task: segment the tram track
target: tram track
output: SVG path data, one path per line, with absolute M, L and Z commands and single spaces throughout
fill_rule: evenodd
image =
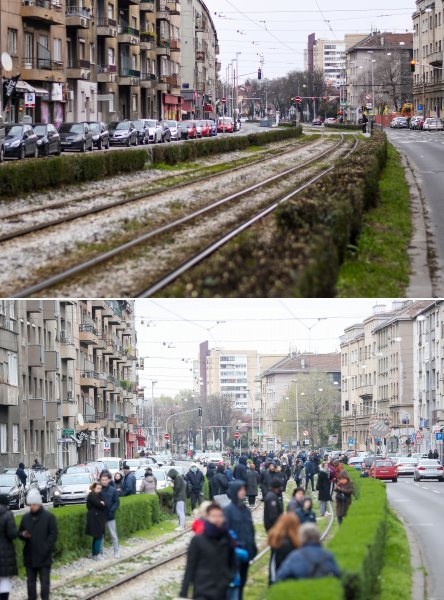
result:
M 107 251 L 100 253 L 85 261 L 69 267 L 47 277 L 35 284 L 14 293 L 15 297 L 28 297 L 64 282 L 76 276 L 85 275 L 89 270 L 102 265 L 155 238 L 174 231 L 204 216 L 208 216 L 213 212 L 253 193 L 263 190 L 274 183 L 285 180 L 289 176 L 304 170 L 328 155 L 332 155 L 337 149 L 346 143 L 346 137 L 342 134 L 338 142 L 305 161 L 234 193 L 232 193 L 181 217 L 146 232 Z M 331 171 L 335 167 L 333 165 L 304 184 L 304 189 L 320 177 Z M 157 290 L 163 288 L 167 283 L 163 279 L 154 284 Z M 146 297 L 146 289 L 137 296 Z M 256 216 L 256 220 L 265 216 L 262 209 L 260 216 Z M 172 271 L 168 276 L 168 281 L 172 280 Z M 298 188 L 291 197 L 302 190 Z M 186 270 L 197 262 L 188 265 Z M 186 265 L 182 264 L 179 268 L 183 269 Z M 355 148 L 358 142 L 356 138 Z M 203 260 L 203 256 L 197 261 Z M 197 257 L 193 257 L 194 262 Z M 246 167 L 241 168 L 248 168 L 251 164 Z

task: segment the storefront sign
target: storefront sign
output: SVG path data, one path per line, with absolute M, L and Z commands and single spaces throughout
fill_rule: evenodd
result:
M 25 107 L 32 108 L 34 108 L 36 104 L 35 101 L 35 97 L 36 99 L 35 93 L 26 93 L 25 96 Z
M 61 102 L 64 100 L 63 93 L 63 84 L 61 83 L 52 83 L 51 94 L 51 100 L 55 102 Z

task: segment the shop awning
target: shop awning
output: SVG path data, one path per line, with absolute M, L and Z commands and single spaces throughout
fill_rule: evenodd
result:
M 169 94 L 165 94 L 163 98 L 163 103 L 166 104 L 173 105 L 177 105 L 181 104 L 181 97 L 175 96 Z
M 205 104 L 204 107 L 204 112 L 213 112 L 213 106 L 210 104 Z
M 34 87 L 33 87 L 28 83 L 25 81 L 19 80 L 16 85 L 16 86 L 15 90 L 22 93 L 34 93 L 35 91 Z
M 49 91 L 46 89 L 40 87 L 32 86 L 34 87 L 34 91 L 36 94 L 36 96 L 42 97 L 46 99 L 49 99 Z

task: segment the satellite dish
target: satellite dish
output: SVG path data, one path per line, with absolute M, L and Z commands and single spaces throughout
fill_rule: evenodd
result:
M 84 424 L 84 419 L 81 413 L 78 413 L 77 416 L 77 422 L 79 426 L 83 426 Z
M 12 59 L 8 52 L 3 52 L 1 55 L 1 64 L 3 68 L 6 72 L 11 72 L 13 67 L 13 64 Z

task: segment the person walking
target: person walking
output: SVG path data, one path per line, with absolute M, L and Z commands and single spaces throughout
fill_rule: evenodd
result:
M 233 472 L 233 478 L 237 480 L 240 480 L 245 481 L 246 479 L 247 469 L 246 464 L 247 466 L 247 457 L 243 455 L 239 458 L 239 462 L 236 465 Z
M 315 488 L 314 484 L 315 466 L 312 456 L 310 456 L 309 460 L 306 460 L 304 470 L 305 468 L 305 492 L 306 490 L 307 492 L 309 483 L 311 482 L 312 490 L 313 492 Z
M 268 532 L 268 540 L 271 550 L 269 568 L 269 584 L 276 582 L 276 572 L 290 552 L 300 547 L 300 538 L 299 536 L 300 522 L 297 516 L 292 512 L 288 512 L 281 515 L 275 524 Z
M 203 500 L 203 494 L 202 494 L 204 482 L 204 476 L 202 472 L 198 467 L 196 463 L 192 463 L 189 471 L 186 475 L 186 479 L 190 487 L 190 493 L 191 507 L 193 511 L 196 506 L 199 506 Z
M 106 512 L 105 502 L 99 497 L 102 490 L 102 485 L 98 482 L 94 482 L 90 487 L 90 491 L 87 497 L 86 504 L 87 511 L 86 528 L 86 534 L 92 536 L 92 558 L 95 560 L 102 560 L 102 543 L 105 532 L 106 522 Z
M 130 467 L 126 464 L 123 467 L 124 476 L 123 478 L 121 495 L 126 496 L 135 495 L 137 491 L 136 484 L 136 478 L 134 474 L 130 471 Z
M 224 465 L 220 463 L 221 464 L 217 464 L 216 473 L 213 479 L 213 486 L 214 496 L 226 494 L 228 490 L 229 484 L 228 479 L 226 475 Z
M 283 488 L 281 480 L 278 478 L 274 478 L 270 484 L 270 490 L 266 495 L 264 501 L 264 527 L 267 532 L 275 524 L 279 517 L 284 512 L 282 494 Z
M 298 459 L 297 459 L 294 466 L 293 477 L 295 481 L 297 487 L 300 487 L 302 484 L 302 476 L 303 466 L 302 462 Z
M 41 600 L 49 600 L 50 594 L 50 574 L 53 555 L 57 539 L 57 523 L 54 515 L 43 508 L 41 495 L 37 489 L 31 489 L 27 496 L 27 503 L 30 510 L 22 517 L 17 536 L 24 541 L 23 555 L 27 578 L 28 600 L 37 600 L 37 578 L 40 578 Z
M 292 498 L 289 502 L 287 506 L 287 512 L 292 512 L 296 515 L 298 510 L 303 508 L 303 503 L 305 496 L 305 491 L 303 487 L 298 487 L 294 489 Z
M 145 472 L 145 476 L 141 483 L 140 492 L 142 494 L 150 494 L 152 495 L 157 493 L 157 480 L 153 473 L 151 468 L 147 468 Z
M 332 576 L 340 578 L 340 570 L 332 553 L 322 548 L 320 538 L 320 532 L 314 524 L 310 523 L 305 523 L 300 529 L 301 547 L 291 552 L 281 565 L 277 571 L 276 582 L 292 579 L 311 579 Z
M 8 600 L 11 589 L 11 577 L 18 574 L 15 550 L 13 542 L 17 537 L 18 533 L 16 527 L 15 520 L 8 506 L 8 499 L 5 494 L 0 497 L 0 600 Z
M 174 469 L 170 469 L 167 474 L 169 478 L 173 481 L 173 500 L 174 508 L 179 520 L 179 524 L 175 531 L 183 531 L 185 528 L 185 516 L 186 494 L 186 483 L 183 477 Z
M 117 472 L 114 476 L 113 483 L 114 481 L 114 486 L 119 496 L 122 495 L 123 475 L 119 472 Z M 103 471 L 102 474 L 103 476 Z
M 25 471 L 25 467 L 24 463 L 20 462 L 17 469 L 16 474 L 19 478 L 23 486 L 26 487 L 27 475 Z
M 316 488 L 318 492 L 318 498 L 320 505 L 320 518 L 322 518 L 326 515 L 327 504 L 331 499 L 330 471 L 326 462 L 323 462 L 320 467 L 318 475 Z
M 350 479 L 346 471 L 342 471 L 339 476 L 337 483 L 335 487 L 336 497 L 336 513 L 338 520 L 339 526 L 342 522 L 344 517 L 345 517 L 352 502 L 352 495 L 354 490 L 353 483 Z
M 207 465 L 206 476 L 208 481 L 209 487 L 209 492 L 210 500 L 213 500 L 214 490 L 213 480 L 216 473 L 216 466 L 212 463 L 211 462 Z
M 258 494 L 258 490 L 260 477 L 257 471 L 253 462 L 249 463 L 249 468 L 246 474 L 246 493 L 248 497 L 249 506 L 252 507 L 255 505 Z
M 436 448 L 433 453 L 433 459 L 439 459 L 439 454 Z
M 302 524 L 309 522 L 316 524 L 316 516 L 313 510 L 313 503 L 311 497 L 306 497 L 303 502 L 303 507 L 299 509 L 295 512 Z
M 233 546 L 225 521 L 223 510 L 219 505 L 212 503 L 207 508 L 201 533 L 193 537 L 188 547 L 186 566 L 181 588 L 180 596 L 187 599 L 190 586 L 193 586 L 193 598 L 201 600 L 226 600 L 228 593 L 229 585 L 235 575 L 235 563 Z
M 236 537 L 236 541 L 242 549 L 246 550 L 248 554 L 245 560 L 238 560 L 237 566 L 239 571 L 240 581 L 238 600 L 242 600 L 243 596 L 243 590 L 247 580 L 248 574 L 249 562 L 257 555 L 257 548 L 255 540 L 255 532 L 250 509 L 245 505 L 246 489 L 244 482 L 236 480 L 230 483 L 229 490 L 229 495 L 231 502 L 224 510 L 227 528 L 234 533 Z
M 116 489 L 113 485 L 110 485 L 111 480 L 110 476 L 102 472 L 100 480 L 102 487 L 99 497 L 105 504 L 105 508 L 106 526 L 111 536 L 114 555 L 114 558 L 120 558 L 120 553 L 115 514 L 120 504 L 119 495 Z

